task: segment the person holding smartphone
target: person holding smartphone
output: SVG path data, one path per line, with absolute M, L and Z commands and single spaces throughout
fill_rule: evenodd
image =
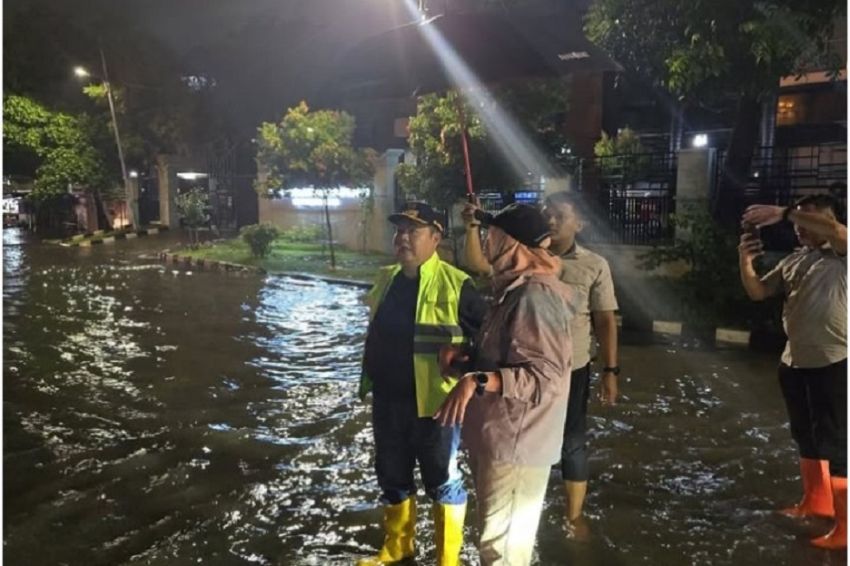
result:
M 838 203 L 831 195 L 823 194 L 804 197 L 789 207 L 753 205 L 746 210 L 742 218 L 746 231 L 742 234 L 738 248 L 741 282 L 751 300 L 759 301 L 778 294 L 783 296 L 783 326 L 788 339 L 778 368 L 779 382 L 788 412 L 792 436 L 799 449 L 801 474 L 804 494 L 799 503 L 780 512 L 793 517 L 821 516 L 834 517 L 836 523 L 830 532 L 811 541 L 816 546 L 828 549 L 845 549 L 847 545 L 847 426 L 847 315 L 847 227 L 838 220 Z M 759 276 L 753 265 L 754 259 L 763 253 L 761 240 L 753 230 L 781 222 L 790 220 L 802 247 L 783 259 L 764 276 Z

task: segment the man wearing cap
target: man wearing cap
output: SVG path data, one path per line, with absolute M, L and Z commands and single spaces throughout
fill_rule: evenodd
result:
M 561 436 L 552 432 L 563 430 L 570 391 L 571 349 L 569 321 L 572 316 L 572 291 L 559 279 L 560 259 L 546 250 L 551 242 L 548 224 L 539 210 L 530 205 L 512 204 L 495 215 L 486 215 L 481 220 L 490 227 L 482 252 L 493 269 L 491 281 L 496 301 L 488 313 L 475 344 L 474 367 L 477 371 L 464 373 L 434 418 L 449 428 L 463 423 L 464 444 L 468 450 L 475 488 L 479 529 L 479 553 L 482 566 L 525 566 L 530 564 L 551 466 L 560 460 Z
M 416 516 L 414 469 L 417 460 L 426 493 L 433 501 L 437 556 L 437 563 L 443 566 L 458 565 L 467 497 L 457 463 L 460 434 L 459 426 L 442 427 L 431 418 L 457 382 L 441 376 L 438 356 L 441 346 L 451 344 L 465 349 L 480 326 L 487 306 L 474 288 L 468 275 L 441 260 L 436 252 L 444 230 L 442 217 L 424 202 L 412 202 L 388 218 L 396 227 L 393 243 L 397 263 L 381 269 L 367 297 L 370 315 L 360 387 L 361 399 L 371 390 L 373 427 L 376 453 L 375 468 L 384 504 L 385 541 L 377 556 L 360 560 L 357 565 L 388 564 L 413 556 Z

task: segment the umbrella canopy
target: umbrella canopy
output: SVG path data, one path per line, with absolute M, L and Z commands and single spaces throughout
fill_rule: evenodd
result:
M 555 18 L 550 14 L 517 13 L 503 15 L 498 13 L 455 13 L 434 17 L 423 22 L 405 25 L 366 39 L 345 54 L 337 63 L 332 88 L 336 96 L 346 98 L 386 98 L 414 96 L 458 87 L 465 88 L 519 78 L 564 76 L 576 72 L 618 70 L 619 66 L 584 37 L 579 18 Z M 450 73 L 449 68 L 467 69 L 470 73 Z

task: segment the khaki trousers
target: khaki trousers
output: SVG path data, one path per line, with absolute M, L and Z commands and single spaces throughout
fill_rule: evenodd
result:
M 482 566 L 528 566 L 531 562 L 535 541 L 551 467 L 525 467 L 492 463 L 471 458 L 472 473 L 476 491 L 477 512 L 480 537 L 478 547 Z

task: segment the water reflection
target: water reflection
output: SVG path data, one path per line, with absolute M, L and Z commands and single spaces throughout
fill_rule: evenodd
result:
M 281 278 L 180 271 L 138 257 L 161 242 L 141 240 L 83 250 L 36 245 L 10 230 L 4 230 L 4 557 L 12 564 L 347 564 L 381 543 L 368 407 L 355 398 L 366 312 L 358 289 Z M 824 524 L 795 525 L 768 513 L 784 494 L 789 502 L 797 495 L 796 462 L 774 378 L 774 360 L 732 351 L 713 353 L 658 346 L 625 347 L 622 356 L 624 401 L 615 409 L 592 408 L 592 478 L 587 507 L 596 539 L 581 546 L 563 540 L 563 503 L 557 472 L 553 472 L 537 548 L 540 564 L 798 564 L 845 563 L 806 546 L 803 536 Z M 420 519 L 420 564 L 433 560 L 432 523 L 425 511 Z M 469 541 L 463 551 L 466 565 L 477 563 Z

